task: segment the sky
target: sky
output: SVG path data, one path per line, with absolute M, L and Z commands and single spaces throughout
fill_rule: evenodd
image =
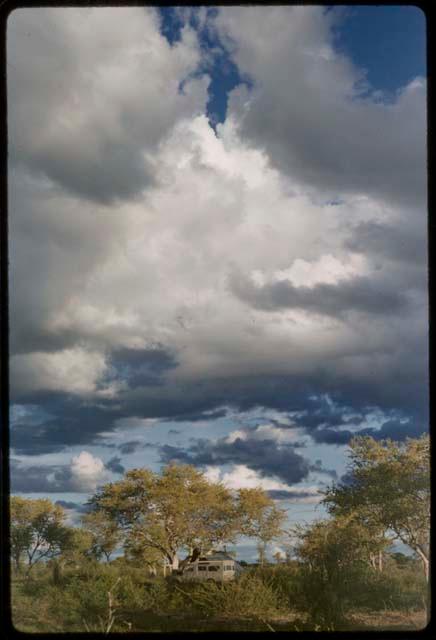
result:
M 232 489 L 261 486 L 288 512 L 290 525 L 323 517 L 319 491 L 345 474 L 347 444 L 355 434 L 402 440 L 428 431 L 428 326 L 425 18 L 415 7 L 227 7 L 40 8 L 15 10 L 9 17 L 7 35 L 9 152 L 11 452 L 11 492 L 29 497 L 47 497 L 64 505 L 70 522 L 77 523 L 87 500 L 102 483 L 119 480 L 127 469 L 146 466 L 156 471 L 172 461 L 192 464 Z M 255 542 L 244 540 L 238 548 L 244 560 L 256 557 Z

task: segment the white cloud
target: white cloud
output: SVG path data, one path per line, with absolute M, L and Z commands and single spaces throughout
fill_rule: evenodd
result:
M 70 468 L 72 476 L 71 481 L 71 485 L 78 491 L 95 491 L 98 485 L 109 479 L 109 474 L 105 469 L 103 461 L 99 458 L 86 451 L 82 451 L 79 455 L 72 458 Z
M 278 443 L 289 443 L 294 442 L 304 433 L 297 427 L 287 426 L 284 428 L 278 427 L 271 424 L 261 424 L 252 429 L 240 429 L 232 431 L 226 436 L 225 441 L 228 443 L 234 443 L 237 439 L 246 440 L 272 440 Z
M 426 214 L 422 206 L 422 186 L 425 181 L 423 126 L 425 85 L 419 78 L 404 88 L 392 105 L 376 104 L 371 97 L 363 100 L 353 87 L 360 74 L 344 56 L 336 55 L 331 44 L 330 20 L 319 7 L 231 8 L 221 8 L 216 22 L 222 34 L 235 40 L 234 61 L 255 80 L 252 90 L 237 88 L 231 95 L 229 118 L 213 132 L 205 115 L 208 78 L 192 78 L 180 93 L 180 82 L 195 71 L 202 55 L 195 32 L 185 27 L 180 42 L 172 48 L 160 33 L 154 8 L 18 10 L 11 15 L 8 34 L 10 134 L 11 358 L 12 391 L 16 394 L 48 390 L 132 400 L 131 418 L 119 421 L 120 427 L 147 426 L 147 399 L 160 392 L 167 400 L 187 397 L 189 385 L 235 380 L 250 383 L 255 376 L 350 382 L 365 389 L 389 380 L 389 389 L 404 388 L 424 375 L 422 352 L 427 330 L 424 260 L 417 264 L 413 255 L 425 252 Z M 235 271 L 264 285 L 289 280 L 295 287 L 351 284 L 356 277 L 366 275 L 378 291 L 408 294 L 414 303 L 390 318 L 363 312 L 331 317 L 299 308 L 261 311 L 237 297 L 229 284 Z M 134 388 L 130 396 L 122 377 L 105 383 L 111 350 L 117 347 L 145 348 L 158 343 L 173 354 L 179 365 L 162 373 L 162 386 Z M 255 432 L 282 442 L 295 435 L 267 425 Z M 363 223 L 371 230 L 368 243 L 356 242 Z M 410 237 L 417 248 L 404 257 Z M 217 393 L 218 401 L 229 404 L 226 393 Z
M 19 386 L 28 393 L 40 390 L 57 391 L 63 391 L 75 394 L 89 394 L 97 391 L 97 385 L 99 381 L 105 374 L 107 367 L 104 355 L 95 351 L 89 351 L 78 347 L 73 349 L 67 349 L 52 353 L 37 352 L 26 354 L 21 354 L 13 356 L 10 361 L 12 386 Z
M 216 21 L 219 32 L 228 43 L 239 70 L 251 77 L 254 87 L 251 92 L 237 86 L 230 98 L 230 115 L 244 138 L 257 148 L 266 152 L 274 163 L 293 179 L 297 177 L 316 192 L 321 188 L 334 199 L 345 194 L 370 194 L 388 201 L 425 209 L 426 199 L 426 86 L 423 78 L 416 78 L 398 94 L 392 104 L 384 104 L 377 93 L 372 94 L 363 72 L 352 64 L 349 58 L 334 51 L 332 27 L 340 24 L 341 12 L 335 9 L 326 13 L 324 7 L 271 7 L 266 11 L 261 7 L 225 7 L 220 11 Z
M 317 504 L 320 500 L 320 495 L 316 486 L 292 486 L 270 477 L 265 477 L 244 465 L 233 465 L 229 471 L 225 471 L 219 467 L 213 466 L 206 466 L 204 474 L 211 482 L 220 482 L 230 489 L 235 490 L 243 488 L 260 488 L 266 491 L 280 491 L 293 493 L 291 499 L 293 503 L 312 503 Z
M 11 160 L 50 178 L 68 190 L 100 202 L 129 197 L 141 192 L 153 176 L 153 154 L 158 144 L 179 118 L 203 112 L 207 98 L 207 78 L 193 78 L 186 82 L 184 92 L 179 91 L 179 84 L 195 71 L 200 60 L 200 52 L 195 32 L 186 26 L 182 31 L 181 41 L 172 48 L 159 32 L 157 9 L 146 7 L 103 8 L 80 8 L 19 9 L 12 12 L 8 25 L 8 63 L 13 71 L 8 76 L 9 125 L 11 145 Z
M 274 278 L 276 281 L 289 280 L 296 286 L 313 286 L 321 283 L 336 284 L 342 280 L 361 275 L 366 275 L 365 262 L 365 258 L 359 254 L 351 254 L 347 257 L 347 261 L 343 262 L 331 254 L 327 254 L 312 262 L 299 258 L 294 261 L 290 268 L 281 270 L 275 273 Z

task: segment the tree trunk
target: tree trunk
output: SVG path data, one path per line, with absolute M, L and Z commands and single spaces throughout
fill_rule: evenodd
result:
M 62 563 L 56 559 L 53 559 L 53 566 L 52 577 L 53 583 L 54 585 L 58 585 L 61 583 L 62 579 Z
M 378 553 L 378 569 L 381 573 L 383 570 L 383 554 L 381 550 Z
M 15 555 L 14 560 L 16 573 L 19 574 L 21 571 L 20 559 L 20 555 L 16 556 Z
M 423 565 L 424 572 L 426 579 L 427 583 L 429 580 L 429 559 L 428 557 L 421 548 L 417 547 L 416 550 L 422 561 Z
M 179 558 L 177 554 L 178 553 L 174 553 L 171 559 L 171 567 L 172 571 L 177 571 L 179 567 Z

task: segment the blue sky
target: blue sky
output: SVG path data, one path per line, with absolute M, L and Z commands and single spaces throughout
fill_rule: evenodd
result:
M 416 6 L 356 6 L 346 8 L 344 23 L 337 31 L 337 48 L 349 55 L 357 65 L 366 69 L 369 83 L 377 90 L 395 92 L 418 75 L 426 76 L 426 23 L 425 14 Z
M 194 465 L 231 488 L 262 486 L 288 512 L 291 523 L 320 517 L 319 491 L 346 472 L 346 445 L 355 433 L 402 440 L 428 430 L 428 384 L 425 22 L 421 11 L 412 7 L 234 7 L 39 9 L 14 11 L 8 23 L 9 182 L 11 278 L 12 491 L 30 496 L 45 496 L 68 503 L 71 521 L 78 522 L 81 506 L 102 482 L 118 480 L 127 469 L 145 465 L 157 471 L 172 460 Z M 245 541 L 240 554 L 255 557 L 255 544 Z
M 417 76 L 426 76 L 426 23 L 425 14 L 416 6 L 362 6 L 341 7 L 342 18 L 338 27 L 334 31 L 334 41 L 336 49 L 346 55 L 360 68 L 365 70 L 367 80 L 373 89 L 388 93 L 394 93 Z M 243 81 L 250 83 L 248 78 L 242 78 L 236 66 L 218 39 L 213 37 L 207 29 L 201 29 L 200 34 L 201 45 L 206 49 L 220 45 L 220 52 L 208 70 L 211 76 L 211 81 L 207 111 L 212 123 L 225 121 L 228 93 Z M 162 32 L 171 44 L 179 40 L 183 22 L 174 7 L 161 7 L 160 12 L 162 19 Z M 198 21 L 194 15 L 191 20 L 192 25 L 198 28 Z M 210 6 L 208 15 L 214 15 L 216 9 Z

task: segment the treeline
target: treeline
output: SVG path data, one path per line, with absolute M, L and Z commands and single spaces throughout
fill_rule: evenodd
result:
M 153 567 L 165 561 L 171 570 L 179 570 L 202 554 L 225 543 L 234 543 L 239 536 L 255 538 L 262 549 L 280 536 L 286 515 L 262 489 L 243 489 L 233 492 L 221 484 L 209 481 L 203 473 L 191 466 L 171 464 L 163 469 L 161 475 L 146 469 L 135 469 L 127 472 L 121 481 L 104 485 L 88 502 L 89 512 L 81 518 L 81 529 L 65 526 L 65 510 L 46 499 L 31 500 L 15 496 L 11 497 L 11 553 L 16 571 L 20 571 L 24 562 L 27 575 L 38 561 L 57 558 L 67 563 L 73 555 L 107 560 L 120 545 L 128 559 L 134 558 L 143 564 Z
M 259 629 L 275 620 L 295 619 L 292 624 L 321 629 L 348 628 L 353 612 L 378 611 L 388 606 L 404 613 L 428 607 L 430 501 L 429 438 L 425 436 L 402 443 L 375 440 L 369 437 L 356 438 L 350 443 L 348 471 L 343 481 L 326 489 L 322 500 L 330 516 L 305 527 L 286 528 L 286 515 L 262 489 L 242 489 L 235 492 L 209 480 L 199 470 L 187 465 L 169 465 L 159 474 L 144 468 L 127 472 L 122 480 L 102 486 L 88 502 L 89 512 L 82 517 L 80 528 L 66 526 L 64 509 L 48 500 L 28 500 L 14 495 L 11 499 L 11 555 L 16 583 L 15 598 L 31 598 L 37 586 L 45 585 L 38 599 L 56 612 L 58 629 L 125 630 L 139 615 L 136 630 L 149 630 L 153 616 L 186 616 L 197 630 L 201 620 L 226 616 L 235 625 L 238 618 L 245 618 L 245 628 L 251 628 L 248 620 L 258 620 Z M 201 554 L 225 544 L 234 544 L 242 535 L 257 539 L 261 566 L 247 569 L 241 578 L 230 584 L 190 584 L 178 582 L 173 576 Z M 275 539 L 287 550 L 287 563 L 265 564 L 265 547 Z M 401 541 L 410 550 L 409 556 L 391 550 L 393 541 Z M 172 578 L 162 578 L 163 562 L 174 571 Z M 53 604 L 62 592 L 64 597 L 62 609 Z M 116 548 L 124 551 L 122 556 L 111 560 Z M 61 626 L 59 610 L 63 613 L 67 628 Z M 146 568 L 159 577 L 150 579 Z

